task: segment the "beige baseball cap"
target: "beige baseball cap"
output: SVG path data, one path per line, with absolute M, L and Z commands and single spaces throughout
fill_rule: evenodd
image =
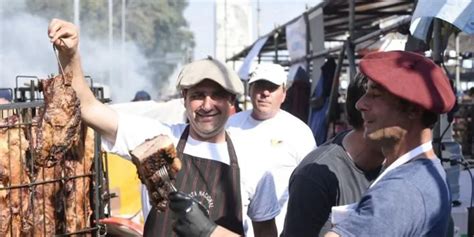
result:
M 176 87 L 179 89 L 187 89 L 201 82 L 202 80 L 207 79 L 211 80 L 221 85 L 224 89 L 233 94 L 238 95 L 242 95 L 244 92 L 244 88 L 242 83 L 239 77 L 236 72 L 224 64 L 219 61 L 208 56 L 208 58 L 195 61 L 185 65 L 178 76 Z

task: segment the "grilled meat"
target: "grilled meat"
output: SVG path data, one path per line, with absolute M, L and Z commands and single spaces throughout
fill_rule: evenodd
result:
M 160 212 L 166 210 L 168 202 L 168 195 L 171 190 L 160 178 L 157 172 L 161 167 L 166 167 L 172 181 L 181 167 L 181 161 L 177 157 L 176 150 L 171 140 L 166 135 L 160 135 L 147 140 L 130 152 L 133 162 L 137 168 L 138 174 L 141 181 L 147 187 L 150 197 L 152 205 L 157 207 Z
M 44 95 L 45 107 L 41 115 L 38 133 L 36 137 L 36 161 L 40 166 L 51 167 L 56 164 L 79 138 L 79 131 L 81 122 L 80 113 L 80 104 L 75 92 L 72 87 L 72 74 L 68 74 L 57 76 L 40 82 L 40 87 Z
M 89 218 L 91 214 L 89 195 L 91 178 L 89 176 L 77 177 L 78 176 L 90 174 L 94 155 L 94 131 L 91 129 L 84 126 L 81 135 L 80 142 L 71 149 L 72 152 L 68 152 L 62 165 L 65 178 L 66 177 L 75 177 L 75 178 L 65 181 L 62 190 L 62 196 L 64 199 L 64 216 L 65 222 L 61 222 L 65 224 L 64 229 L 66 233 L 73 233 L 83 229 L 89 226 Z
M 4 190 L 0 190 L 0 234 L 3 236 L 20 236 L 26 226 L 26 215 L 28 208 L 28 204 L 29 192 L 28 188 L 10 188 L 16 186 L 27 184 L 30 182 L 25 166 L 25 152 L 28 147 L 28 142 L 25 137 L 23 130 L 20 125 L 17 116 L 13 115 L 1 120 L 0 121 L 0 188 L 9 188 Z

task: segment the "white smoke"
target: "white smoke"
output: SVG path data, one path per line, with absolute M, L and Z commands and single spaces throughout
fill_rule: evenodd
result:
M 93 41 L 87 38 L 83 37 L 80 43 L 80 51 L 82 58 L 82 63 L 85 74 L 91 76 L 94 82 L 98 82 L 109 87 L 110 87 L 110 94 L 113 102 L 124 102 L 131 101 L 138 90 L 145 90 L 155 98 L 157 93 L 151 91 L 152 85 L 149 79 L 151 74 L 147 67 L 147 59 L 140 52 L 135 44 L 127 42 L 124 46 L 122 52 L 122 47 L 116 44 L 109 50 L 108 45 L 108 41 Z
M 52 46 L 47 35 L 48 20 L 24 13 L 19 12 L 6 17 L 5 14 L 0 14 L 0 87 L 15 88 L 15 78 L 19 75 L 30 75 L 45 78 L 49 75 L 58 73 L 57 62 Z M 81 35 L 80 48 L 84 73 L 92 78 L 95 85 L 105 85 L 108 89 L 113 103 L 131 101 L 136 91 L 145 89 L 155 100 L 162 91 L 152 91 L 152 84 L 151 71 L 147 66 L 147 60 L 133 42 L 126 42 L 123 46 L 119 43 L 115 42 L 110 50 L 108 40 L 92 40 L 85 35 Z M 0 13 L 2 13 L 2 8 L 8 7 L 4 0 L 0 0 Z M 19 84 L 20 86 L 28 80 L 22 79 Z
M 26 14 L 19 13 L 7 18 L 2 16 L 0 20 L 0 82 L 1 87 L 14 87 L 16 75 L 33 75 L 44 78 L 48 75 L 56 71 L 55 57 L 53 53 L 52 47 L 47 36 L 47 24 L 49 23 L 42 19 Z

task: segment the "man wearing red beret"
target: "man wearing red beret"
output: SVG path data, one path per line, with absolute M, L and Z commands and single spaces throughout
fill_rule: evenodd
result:
M 333 207 L 331 217 L 333 228 L 326 236 L 444 236 L 447 230 L 450 213 L 450 196 L 443 167 L 432 149 L 432 127 L 437 122 L 438 114 L 450 111 L 454 105 L 455 98 L 448 79 L 441 68 L 422 55 L 401 51 L 371 53 L 363 58 L 359 64 L 360 72 L 369 79 L 366 93 L 356 104 L 357 109 L 361 111 L 364 119 L 364 136 L 380 144 L 385 158 L 383 172 L 371 185 L 358 203 L 344 206 Z

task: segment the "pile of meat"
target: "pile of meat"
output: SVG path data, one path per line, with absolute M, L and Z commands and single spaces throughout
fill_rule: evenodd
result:
M 155 137 L 147 140 L 130 152 L 133 162 L 137 168 L 138 175 L 141 181 L 147 188 L 151 200 L 150 201 L 152 205 L 156 207 L 160 211 L 165 211 L 168 204 L 168 194 L 172 191 L 169 184 L 166 184 L 157 171 L 161 168 L 165 168 L 171 180 L 175 179 L 177 173 L 181 168 L 182 164 L 177 155 L 175 147 L 169 137 L 165 135 L 159 135 Z
M 24 131 L 19 126 L 19 121 L 17 116 L 11 116 L 4 119 L 0 120 L 0 204 L 0 236 L 19 236 L 22 231 L 22 227 L 27 226 L 26 219 L 27 214 L 32 208 L 29 204 L 28 200 L 29 196 L 29 191 L 27 187 L 23 188 L 7 189 L 7 187 L 16 186 L 29 183 L 30 179 L 25 166 L 25 153 L 28 148 L 28 142 L 25 137 Z
M 43 92 L 45 102 L 39 116 L 26 123 L 20 121 L 24 116 L 13 115 L 0 120 L 0 177 L 0 236 L 53 236 L 57 234 L 73 233 L 90 227 L 90 216 L 92 212 L 90 206 L 91 169 L 94 156 L 94 134 L 92 130 L 81 124 L 79 100 L 71 86 L 72 76 L 68 75 L 60 75 L 40 82 L 40 88 Z

